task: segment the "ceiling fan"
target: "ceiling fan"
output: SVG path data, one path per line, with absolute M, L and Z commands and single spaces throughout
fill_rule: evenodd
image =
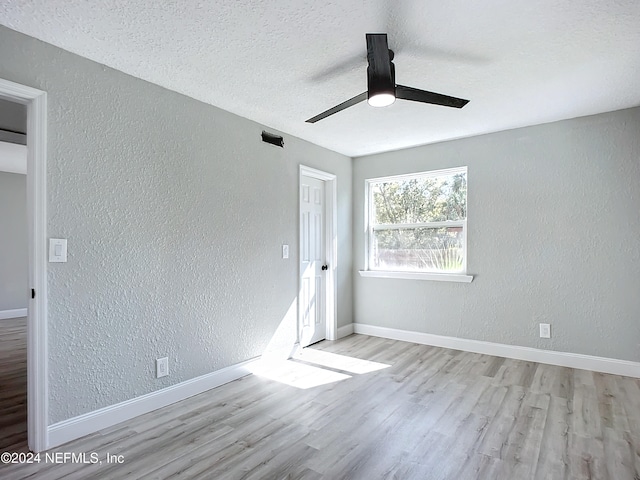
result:
M 391 105 L 397 98 L 407 100 L 457 108 L 463 108 L 470 100 L 467 100 L 396 84 L 395 79 L 395 67 L 393 63 L 394 52 L 388 48 L 387 34 L 366 34 L 368 67 L 367 72 L 367 91 L 358 95 L 307 120 L 306 123 L 314 123 L 365 100 L 373 107 L 382 107 Z

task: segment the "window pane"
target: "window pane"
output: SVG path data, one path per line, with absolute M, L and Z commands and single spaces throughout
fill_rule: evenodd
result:
M 370 269 L 375 270 L 406 271 L 451 272 L 459 272 L 463 270 L 463 227 L 448 227 L 446 228 L 423 228 L 380 230 L 373 232 L 373 240 L 371 248 Z
M 420 223 L 453 220 L 466 220 L 466 193 L 467 189 L 466 172 L 457 174 L 434 177 L 419 177 L 371 184 L 372 194 L 372 224 L 387 224 Z

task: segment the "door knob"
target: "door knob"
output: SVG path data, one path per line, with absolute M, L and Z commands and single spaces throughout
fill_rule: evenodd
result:
M 323 265 L 321 268 L 323 271 L 328 270 L 328 265 Z

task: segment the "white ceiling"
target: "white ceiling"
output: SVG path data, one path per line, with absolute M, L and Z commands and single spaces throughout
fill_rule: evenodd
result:
M 486 0 L 481 2 L 420 0 L 389 1 L 275 0 L 269 2 L 245 0 L 194 1 L 190 0 L 102 0 L 98 2 L 54 0 L 4 0 L 0 5 L 1 24 L 114 68 L 344 154 L 356 156 L 636 106 L 640 105 L 640 0 Z M 362 103 L 312 125 L 304 120 L 366 90 L 366 33 L 388 33 L 390 48 L 396 51 L 396 81 L 402 84 L 472 100 L 461 110 L 399 100 L 388 108 L 375 108 Z

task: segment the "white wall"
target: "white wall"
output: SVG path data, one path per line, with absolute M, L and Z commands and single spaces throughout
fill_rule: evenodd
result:
M 0 140 L 0 172 L 17 173 L 25 175 L 27 174 L 27 149 L 25 145 L 7 142 Z
M 26 209 L 26 176 L 19 174 L 0 171 L 0 311 L 27 308 L 28 294 L 27 214 Z
M 354 159 L 354 270 L 364 269 L 364 181 L 368 178 L 468 165 L 468 272 L 476 276 L 471 284 L 371 278 L 354 277 L 354 314 L 355 322 L 411 331 L 636 361 L 640 358 L 640 170 L 640 108 L 610 113 Z M 538 323 L 551 323 L 553 339 L 538 339 Z
M 48 237 L 68 239 L 68 263 L 48 264 L 50 423 L 57 422 L 172 385 L 260 355 L 290 308 L 297 296 L 298 216 L 298 172 L 300 163 L 336 174 L 338 187 L 339 256 L 338 269 L 338 325 L 351 324 L 351 159 L 286 135 L 284 150 L 260 141 L 263 126 L 108 68 L 0 26 L 0 77 L 48 92 Z M 169 356 L 171 376 L 155 380 L 155 358 Z M 281 260 L 281 244 L 290 244 L 290 260 Z

